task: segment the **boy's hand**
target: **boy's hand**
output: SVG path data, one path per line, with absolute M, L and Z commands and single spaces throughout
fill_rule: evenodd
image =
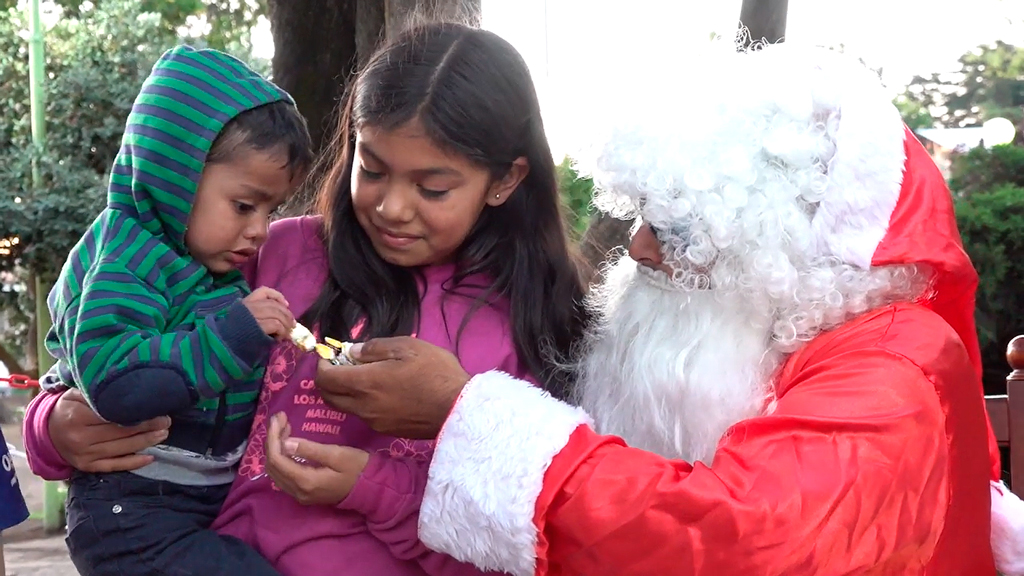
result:
M 288 302 L 280 292 L 266 287 L 262 287 L 257 289 L 241 301 L 248 309 L 266 334 L 279 340 L 286 339 L 295 323 L 295 319 L 288 307 Z
M 284 414 L 279 412 L 271 418 L 266 439 L 266 470 L 276 486 L 303 505 L 337 505 L 348 496 L 367 464 L 370 456 L 366 451 L 346 446 L 326 445 L 307 440 L 290 438 L 290 427 Z M 321 466 L 315 467 L 301 464 L 295 461 L 296 456 Z

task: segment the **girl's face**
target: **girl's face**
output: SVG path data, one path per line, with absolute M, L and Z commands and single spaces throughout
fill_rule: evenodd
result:
M 367 126 L 357 131 L 351 182 L 351 194 L 356 217 L 379 255 L 387 262 L 404 267 L 425 266 L 448 261 L 466 238 L 486 205 L 497 206 L 505 202 L 529 171 L 526 158 L 517 158 L 508 174 L 500 180 L 493 181 L 488 171 L 475 165 L 465 158 L 445 152 L 434 144 L 424 132 L 418 120 L 414 120 L 391 132 Z

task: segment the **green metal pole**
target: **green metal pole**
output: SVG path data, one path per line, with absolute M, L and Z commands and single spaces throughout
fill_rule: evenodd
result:
M 29 41 L 29 74 L 31 109 L 31 126 L 33 142 L 36 147 L 41 148 L 44 144 L 46 138 L 44 81 L 45 77 L 44 32 L 41 20 L 41 0 L 29 0 L 29 12 L 30 32 Z M 33 170 L 33 187 L 39 187 L 39 170 Z
M 44 85 L 45 79 L 44 30 L 42 25 L 40 0 L 30 0 L 29 5 L 30 34 L 29 39 L 29 74 L 31 109 L 31 126 L 33 143 L 37 150 L 42 150 L 45 145 L 46 134 Z M 53 358 L 47 353 L 44 343 L 45 337 L 51 325 L 49 312 L 45 302 L 50 288 L 37 274 L 35 280 L 37 339 L 37 364 L 40 377 L 53 365 Z M 61 483 L 47 482 L 45 486 L 43 518 L 44 529 L 48 531 L 57 531 L 63 528 L 63 492 Z M 32 168 L 33 190 L 38 191 L 42 184 L 39 164 L 35 161 Z

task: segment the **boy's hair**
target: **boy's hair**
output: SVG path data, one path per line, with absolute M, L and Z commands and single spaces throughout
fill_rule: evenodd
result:
M 376 51 L 351 86 L 329 152 L 323 158 L 332 165 L 325 171 L 317 202 L 324 221 L 330 273 L 321 294 L 306 315 L 305 321 L 319 324 L 322 334 L 348 337 L 353 326 L 365 319 L 360 339 L 411 333 L 416 327 L 419 312 L 418 271 L 389 264 L 377 254 L 355 216 L 351 196 L 355 133 L 366 125 L 391 130 L 417 119 L 437 146 L 464 157 L 489 171 L 493 180 L 503 178 L 517 158 L 525 156 L 531 169 L 517 189 L 501 206 L 486 207 L 455 256 L 458 271 L 447 289 L 456 290 L 464 279 L 480 273 L 490 281 L 476 307 L 497 296 L 509 299 L 513 338 L 520 361 L 556 396 L 566 398 L 575 377 L 560 367 L 585 330 L 588 315 L 583 305 L 584 288 L 576 258 L 569 246 L 559 196 L 555 166 L 542 123 L 538 98 L 525 61 L 509 43 L 490 32 L 458 24 L 436 23 L 413 27 Z
M 287 158 L 286 166 L 293 177 L 306 171 L 313 162 L 312 142 L 305 119 L 291 103 L 282 100 L 256 107 L 239 114 L 229 121 L 215 139 L 206 160 L 207 163 L 221 163 L 233 161 L 241 151 L 268 151 L 280 148 L 286 152 Z

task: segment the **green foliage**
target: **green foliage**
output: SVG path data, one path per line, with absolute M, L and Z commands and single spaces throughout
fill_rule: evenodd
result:
M 249 54 L 252 48 L 250 32 L 258 17 L 267 13 L 266 0 L 136 0 L 132 3 L 138 12 L 160 15 L 160 25 L 166 33 L 173 35 L 183 34 L 187 40 L 199 46 L 210 47 L 238 54 Z M 117 10 L 116 4 L 123 4 L 122 0 L 55 0 L 43 2 L 44 8 L 60 7 L 65 18 L 88 19 L 93 14 Z M 190 26 L 198 23 L 198 17 L 204 17 L 208 28 L 196 34 L 184 34 Z M 0 11 L 18 8 L 18 0 L 0 0 Z
M 557 167 L 559 189 L 566 214 L 569 230 L 575 240 L 579 240 L 589 224 L 593 210 L 591 203 L 593 190 L 593 182 L 588 178 L 580 178 L 578 174 L 573 168 L 570 160 L 567 156 Z
M 1005 345 L 1024 328 L 1024 241 L 1024 149 L 1007 145 L 990 149 L 978 148 L 954 160 L 951 187 L 954 191 L 957 222 L 965 248 L 978 272 L 980 281 L 975 314 L 985 369 L 986 388 L 990 393 L 1001 392 L 1005 383 Z
M 4 191 L 0 197 L 0 234 L 6 238 L 19 238 L 18 249 L 8 256 L 0 258 L 0 269 L 13 273 L 23 269 L 39 274 L 46 282 L 52 282 L 58 274 L 67 254 L 81 236 L 85 228 L 104 207 L 106 193 L 104 176 L 69 157 L 61 158 L 49 153 L 37 153 L 31 148 L 23 157 L 0 160 L 6 162 L 0 175 L 0 190 Z M 43 188 L 35 193 L 31 189 L 31 166 L 33 158 L 38 161 Z
M 112 0 L 78 18 L 62 18 L 46 35 L 46 110 L 47 138 L 44 151 L 36 150 L 31 138 L 27 48 L 20 32 L 27 26 L 23 14 L 10 10 L 0 22 L 0 94 L 4 94 L 0 125 L 0 238 L 18 237 L 20 250 L 0 260 L 1 271 L 13 271 L 16 265 L 53 279 L 71 247 L 105 203 L 105 176 L 118 149 L 125 120 L 141 83 L 162 51 L 175 43 L 176 37 L 166 29 L 159 15 L 141 12 L 138 3 L 125 0 Z M 41 188 L 33 190 L 31 172 L 33 160 L 39 168 Z
M 992 190 L 1002 183 L 1024 188 L 1024 147 L 1012 145 L 1002 145 L 989 148 L 977 147 L 964 154 L 955 156 L 951 166 L 950 187 L 958 196 L 968 196 L 980 191 Z
M 932 128 L 935 124 L 935 120 L 927 109 L 920 103 L 909 99 L 903 94 L 895 98 L 893 102 L 899 111 L 904 123 L 913 131 L 924 128 Z
M 197 12 L 218 15 L 207 36 L 185 39 L 193 45 L 217 47 L 250 60 L 247 22 L 254 21 L 262 3 L 246 2 L 183 0 L 103 0 L 89 2 L 63 0 L 64 14 L 45 34 L 45 109 L 47 136 L 44 149 L 37 149 L 32 141 L 28 68 L 27 15 L 24 10 L 0 9 L 0 285 L 22 287 L 20 293 L 0 288 L 0 345 L 25 362 L 27 328 L 34 306 L 25 289 L 34 274 L 52 283 L 71 249 L 105 204 L 107 174 L 120 145 L 121 134 L 132 103 L 142 83 L 160 54 L 180 41 L 179 32 Z M 33 165 L 39 176 L 39 187 L 33 186 Z M 15 237 L 18 244 L 4 245 Z
M 27 290 L 21 289 L 17 285 L 7 284 L 9 280 L 18 280 L 17 276 L 4 278 L 0 276 L 0 327 L 3 327 L 2 334 L 2 346 L 6 351 L 20 366 L 24 373 L 33 373 L 36 361 L 29 357 L 34 348 L 34 333 L 32 326 L 34 320 L 35 304 L 33 295 Z M 10 372 L 15 372 L 19 366 L 10 364 L 4 360 Z
M 935 74 L 928 77 L 916 76 L 909 85 L 902 98 L 924 110 L 929 110 L 937 114 L 936 119 L 941 126 L 952 128 L 980 125 L 985 120 L 996 117 L 1005 117 L 1020 127 L 1024 118 L 1024 48 L 1019 48 L 998 40 L 994 45 L 980 47 L 962 56 L 959 60 L 961 68 L 957 73 Z
M 980 281 L 975 315 L 983 354 L 984 364 L 991 375 L 986 379 L 988 383 L 998 385 L 1005 376 L 1005 346 L 1024 326 L 1024 263 L 1019 255 L 1024 254 L 1024 187 L 1002 184 L 992 189 L 977 192 L 956 202 L 957 220 L 966 249 L 979 273 Z
M 251 32 L 259 17 L 267 12 L 266 0 L 144 0 L 143 5 L 151 5 L 169 22 L 174 24 L 179 33 L 185 32 L 188 24 L 199 16 L 204 16 L 209 28 L 198 34 L 192 29 L 186 36 L 186 41 L 197 47 L 210 47 L 239 56 L 258 72 L 266 76 L 270 77 L 270 60 L 255 60 L 251 55 L 253 48 Z

